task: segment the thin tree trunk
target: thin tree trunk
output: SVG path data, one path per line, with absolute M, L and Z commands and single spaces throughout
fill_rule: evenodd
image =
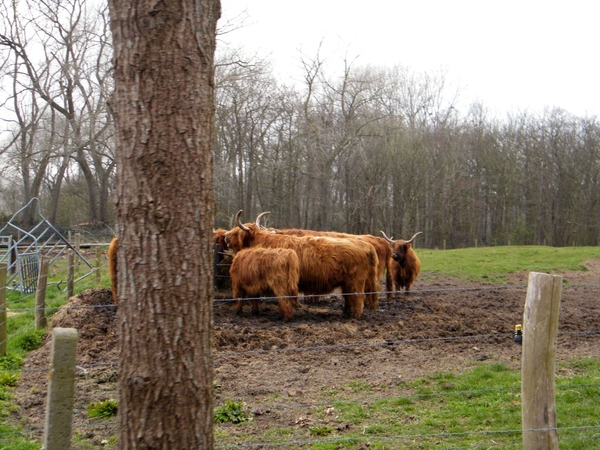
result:
M 116 227 L 119 243 L 117 280 L 119 292 L 118 319 L 120 363 L 119 378 L 119 449 L 213 449 L 212 268 L 212 230 L 214 218 L 212 147 L 214 140 L 214 58 L 217 21 L 220 15 L 220 0 L 183 0 L 170 2 L 110 0 L 111 28 L 114 40 L 115 80 L 114 110 L 117 124 Z

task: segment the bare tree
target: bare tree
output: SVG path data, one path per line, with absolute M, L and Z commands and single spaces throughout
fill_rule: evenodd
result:
M 117 127 L 117 168 L 116 201 L 117 210 L 119 311 L 118 316 L 120 361 L 119 380 L 119 447 L 125 449 L 160 448 L 213 449 L 212 322 L 212 231 L 214 216 L 212 149 L 214 141 L 214 60 L 217 21 L 220 15 L 220 2 L 216 0 L 188 0 L 169 2 L 111 0 L 109 4 L 114 48 L 115 93 L 113 103 Z
M 29 95 L 28 104 L 36 106 L 41 111 L 50 108 L 68 127 L 51 127 L 59 135 L 52 137 L 53 142 L 62 147 L 61 157 L 76 162 L 86 182 L 88 196 L 89 218 L 91 222 L 107 221 L 108 195 L 100 196 L 98 191 L 107 190 L 106 186 L 99 186 L 99 181 L 107 179 L 106 171 L 111 172 L 111 155 L 105 151 L 102 155 L 95 151 L 99 146 L 97 141 L 109 139 L 111 125 L 106 103 L 111 87 L 107 80 L 110 73 L 108 33 L 108 27 L 97 27 L 104 22 L 89 12 L 84 0 L 43 0 L 29 3 L 10 2 L 10 8 L 5 8 L 7 15 L 4 29 L 0 36 L 0 45 L 14 55 L 16 69 L 13 73 L 15 98 Z M 20 117 L 21 143 L 25 136 L 21 131 L 34 129 L 35 121 Z M 24 186 L 24 200 L 38 193 Z M 54 194 L 60 192 L 62 180 L 54 184 Z M 34 175 L 40 180 L 46 175 L 42 170 L 47 166 L 40 166 L 41 172 Z M 55 215 L 57 205 L 53 203 L 53 211 L 50 215 Z M 17 116 L 18 112 L 16 107 L 10 112 Z M 58 123 L 58 117 L 51 119 Z M 99 16 L 104 17 L 101 10 Z

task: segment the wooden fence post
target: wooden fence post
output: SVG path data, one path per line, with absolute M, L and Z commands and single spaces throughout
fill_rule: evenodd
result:
M 545 449 L 543 450 L 558 449 L 558 437 L 556 427 L 555 388 L 555 361 L 559 311 L 562 288 L 562 276 L 531 272 L 529 276 L 527 293 L 523 318 L 522 359 L 522 416 L 523 450 Z
M 75 233 L 75 248 L 79 253 L 81 250 L 81 234 L 79 233 Z
M 70 251 L 68 255 L 68 263 L 67 286 L 67 297 L 68 299 L 72 297 L 74 293 L 74 252 Z
M 46 326 L 45 309 L 45 301 L 49 263 L 47 257 L 42 257 L 40 267 L 36 292 L 35 307 L 35 328 L 43 328 Z
M 79 267 L 81 264 L 81 260 L 79 257 L 81 250 L 81 234 L 79 233 L 75 233 L 75 247 L 78 257 L 76 261 L 74 261 L 75 266 L 74 267 L 74 279 L 76 278 L 79 272 Z
M 75 386 L 76 350 L 78 335 L 77 330 L 72 328 L 61 328 L 57 327 L 52 330 L 51 358 L 44 435 L 44 450 L 62 450 L 71 448 L 73 404 Z
M 4 263 L 0 263 L 0 356 L 6 356 L 7 348 L 7 299 L 6 291 L 7 293 L 6 284 L 7 276 L 8 264 Z
M 100 285 L 101 281 L 101 251 L 100 246 L 96 247 L 96 258 L 95 279 L 95 283 L 96 285 Z

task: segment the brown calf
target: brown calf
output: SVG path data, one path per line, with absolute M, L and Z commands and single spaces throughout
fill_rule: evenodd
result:
M 279 309 L 284 321 L 293 317 L 293 306 L 297 301 L 300 272 L 300 264 L 298 256 L 294 250 L 281 248 L 265 248 L 256 247 L 241 250 L 234 255 L 230 270 L 233 297 L 237 299 L 255 297 L 263 295 L 277 295 Z M 256 314 L 259 312 L 258 299 L 251 299 L 252 313 Z M 236 313 L 241 313 L 243 305 L 241 300 L 236 300 Z

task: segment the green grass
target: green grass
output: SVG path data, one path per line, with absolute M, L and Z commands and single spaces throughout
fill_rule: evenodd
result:
M 215 423 L 222 423 L 227 422 L 235 424 L 243 423 L 252 420 L 252 416 L 251 412 L 245 403 L 233 401 L 229 399 L 226 399 L 224 404 L 217 406 L 214 412 L 214 419 Z
M 563 271 L 586 271 L 583 261 L 600 257 L 600 247 L 565 247 L 529 246 L 502 246 L 500 247 L 484 247 L 449 250 L 416 249 L 422 265 L 420 277 L 426 278 L 435 275 L 451 276 L 466 281 L 483 281 L 495 283 L 505 283 L 507 274 L 523 271 L 531 271 L 547 273 L 559 273 Z
M 353 397 L 338 397 L 333 405 L 328 407 L 314 407 L 311 412 L 302 411 L 314 420 L 308 428 L 277 429 L 276 436 L 272 430 L 261 434 L 253 434 L 247 444 L 263 442 L 296 442 L 297 447 L 291 444 L 285 448 L 335 449 L 377 449 L 508 448 L 520 449 L 522 445 L 520 397 L 520 372 L 501 364 L 484 362 L 472 370 L 460 374 L 446 373 L 434 373 L 424 378 L 396 386 L 388 386 L 381 396 L 366 403 L 357 402 Z M 598 429 L 587 430 L 582 428 L 600 424 L 600 410 L 597 406 L 600 389 L 600 360 L 592 358 L 576 358 L 559 363 L 556 394 L 557 420 L 561 449 L 599 449 Z M 216 425 L 217 446 L 227 446 L 240 437 L 233 438 Z M 347 388 L 339 391 L 351 393 L 354 385 L 364 383 L 360 380 L 349 382 Z M 327 402 L 330 397 L 323 395 L 323 402 Z
M 113 399 L 106 400 L 89 404 L 87 406 L 88 417 L 93 418 L 101 418 L 106 419 L 111 418 L 116 416 L 118 411 L 118 404 L 117 400 Z
M 13 400 L 14 385 L 13 380 L 19 377 L 19 373 L 23 360 L 27 353 L 39 347 L 47 330 L 35 328 L 35 294 L 24 295 L 14 290 L 7 290 L 6 298 L 8 311 L 7 324 L 7 355 L 0 358 L 0 450 L 9 449 L 19 450 L 40 449 L 40 444 L 29 440 L 19 424 L 10 423 L 10 414 L 15 408 Z M 66 285 L 67 261 L 59 260 L 49 268 L 48 285 L 46 292 L 46 317 L 48 321 L 59 307 L 67 302 Z M 74 295 L 91 287 L 111 287 L 105 259 L 101 268 L 101 283 L 96 286 L 94 273 L 74 285 Z M 75 275 L 76 279 L 90 271 L 86 264 L 82 264 L 76 267 Z M 55 283 L 62 280 L 59 288 Z M 90 262 L 93 266 L 96 260 Z

